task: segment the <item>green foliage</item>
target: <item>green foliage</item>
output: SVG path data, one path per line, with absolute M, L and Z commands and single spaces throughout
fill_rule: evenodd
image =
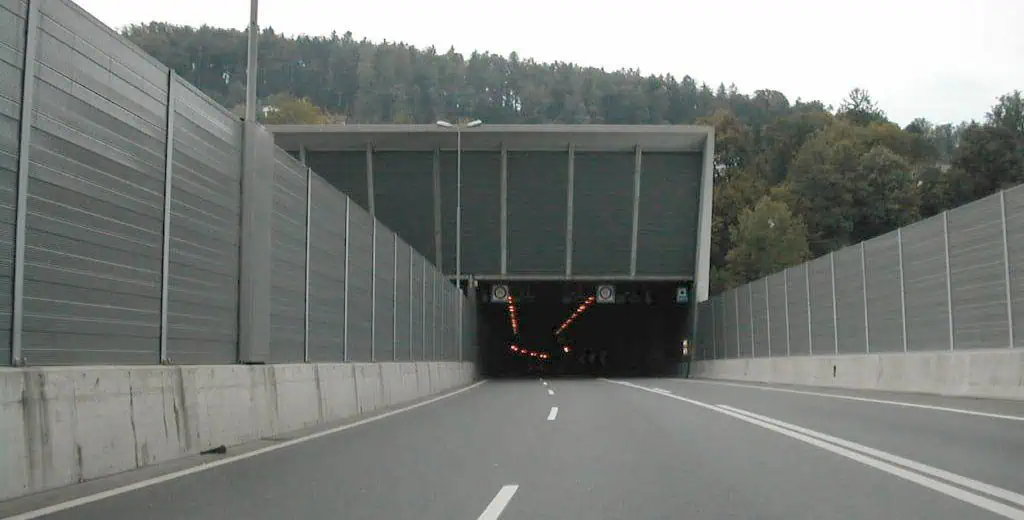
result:
M 891 122 L 865 89 L 853 88 L 837 110 L 813 100 L 789 100 L 783 93 L 766 88 L 744 95 L 733 85 L 710 86 L 689 76 L 643 75 L 637 70 L 610 71 L 568 63 L 540 63 L 516 55 L 503 56 L 477 51 L 465 57 L 454 50 L 420 49 L 402 43 L 355 40 L 352 34 L 287 38 L 268 28 L 261 33 L 259 93 L 265 123 L 418 123 L 478 119 L 491 123 L 709 124 L 717 129 L 712 252 L 712 286 L 715 291 L 740 284 L 800 261 L 863 240 L 1024 181 L 1024 100 L 1019 90 L 1003 95 L 981 123 L 936 124 L 920 117 L 902 128 Z M 126 36 L 221 104 L 236 107 L 245 100 L 245 32 L 207 27 L 195 28 L 152 23 L 125 28 Z

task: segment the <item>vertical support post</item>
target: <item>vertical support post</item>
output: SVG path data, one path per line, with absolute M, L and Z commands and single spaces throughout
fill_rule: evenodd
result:
M 374 144 L 369 142 L 367 144 L 367 209 L 370 210 L 370 216 L 376 219 L 377 217 L 377 204 L 374 187 Z
M 168 344 L 169 322 L 168 310 L 169 300 L 170 250 L 170 233 L 173 179 L 174 122 L 176 110 L 176 94 L 175 90 L 176 80 L 175 72 L 171 68 L 168 72 L 165 147 L 163 219 L 162 232 L 161 302 L 159 352 L 159 364 L 166 364 L 169 360 Z
M 461 281 L 462 271 L 461 267 L 462 235 L 462 183 L 461 160 L 461 127 L 456 127 L 457 142 L 456 159 L 456 242 L 455 260 L 456 264 L 456 286 L 461 290 Z
M 903 251 L 902 228 L 898 228 L 897 233 L 898 257 L 898 264 L 900 283 L 901 326 L 903 352 L 908 352 L 907 320 L 906 311 L 906 296 Z
M 371 321 L 370 334 L 371 338 L 370 345 L 370 362 L 376 362 L 376 320 L 377 280 L 377 235 L 378 221 L 374 219 L 372 229 L 371 274 Z
M 713 127 L 708 130 L 703 153 L 702 174 L 700 185 L 699 208 L 697 227 L 698 231 L 694 265 L 696 269 L 695 278 L 695 301 L 702 301 L 708 298 L 710 283 L 710 265 L 713 189 L 715 146 L 715 132 Z
M 784 303 L 786 339 L 786 355 L 788 358 L 791 354 L 791 341 L 790 322 L 788 300 L 789 279 L 788 274 L 790 269 L 788 268 L 783 271 L 784 279 Z
M 428 360 L 427 349 L 427 302 L 426 298 L 427 290 L 427 262 L 425 257 L 424 259 L 422 269 L 421 294 L 421 322 L 421 340 L 422 360 Z
M 343 362 L 349 362 L 349 316 L 351 303 L 349 297 L 349 286 L 351 285 L 350 272 L 351 230 L 350 221 L 352 200 L 347 197 L 345 199 L 345 213 L 344 264 L 344 279 L 343 298 L 344 302 L 343 323 L 343 333 L 342 358 Z
M 630 268 L 630 277 L 636 276 L 637 266 L 638 231 L 639 219 L 639 203 L 641 184 L 642 160 L 642 151 L 639 145 L 635 147 L 633 186 L 632 228 L 631 233 Z M 699 299 L 694 300 L 699 302 Z
M 805 286 L 807 307 L 808 325 L 808 337 L 809 355 L 813 355 L 813 345 L 814 341 L 813 338 L 812 311 L 810 287 L 810 263 L 808 262 L 804 264 L 805 280 Z
M 954 322 L 952 297 L 951 282 L 951 275 L 949 245 L 948 220 L 948 211 L 942 212 L 943 226 L 944 250 L 945 265 L 946 287 L 947 307 L 948 311 L 949 347 L 950 351 L 955 350 L 955 345 Z
M 431 361 L 437 361 L 437 349 L 440 336 L 438 314 L 438 310 L 441 306 L 439 295 L 439 273 L 434 273 L 432 284 L 433 301 L 432 310 L 432 330 Z
M 398 238 L 396 234 L 393 244 L 393 272 L 392 283 L 393 287 L 392 314 L 392 327 L 393 361 L 398 361 L 398 328 L 397 330 L 398 320 L 397 314 L 398 308 L 397 302 L 398 292 L 398 267 L 397 263 L 398 259 Z
M 508 251 L 508 171 L 507 167 L 508 163 L 508 151 L 505 143 L 502 142 L 500 156 L 500 212 L 501 210 L 500 221 L 501 230 L 500 239 L 500 252 L 501 256 L 500 265 L 502 275 L 507 275 Z
M 311 241 L 311 216 L 312 206 L 311 202 L 313 177 L 311 168 L 306 167 L 306 179 L 307 184 L 306 199 L 305 240 L 304 293 L 304 362 L 311 362 L 310 351 L 310 285 L 311 263 L 310 259 Z M 301 163 L 306 166 L 306 149 L 302 145 L 299 152 Z
M 1015 343 L 1011 275 L 1011 271 L 1008 247 L 1008 236 L 1006 211 L 1005 190 L 1000 192 L 1001 221 L 1002 227 L 1003 259 L 1004 264 L 1005 286 L 1005 294 L 1007 305 L 1008 334 L 1009 344 L 1009 348 L 1015 348 Z
M 245 121 L 244 128 L 243 166 L 241 188 L 241 207 L 239 309 L 239 363 L 263 363 L 270 360 L 270 329 L 271 265 L 272 239 L 271 235 L 274 187 L 273 172 L 275 162 L 273 137 L 254 121 Z
M 258 15 L 258 0 L 250 0 L 250 21 L 247 36 L 248 44 L 246 78 L 246 94 L 245 121 L 250 122 L 256 122 L 257 77 L 258 73 L 258 40 L 259 36 Z
M 416 360 L 416 353 L 413 346 L 416 342 L 413 341 L 413 322 L 416 320 L 412 319 L 416 312 L 413 307 L 413 299 L 415 295 L 413 291 L 414 287 L 413 280 L 417 278 L 413 275 L 414 261 L 417 257 L 413 253 L 414 249 L 411 245 L 409 248 L 409 360 L 412 361 Z
M 751 358 L 756 358 L 756 345 L 755 341 L 756 337 L 754 325 L 752 291 L 752 283 L 746 284 L 748 295 L 748 318 L 750 334 Z
M 23 350 L 24 298 L 27 216 L 27 200 L 28 192 L 33 113 L 35 106 L 35 65 L 37 52 L 39 45 L 39 30 L 41 14 L 41 0 L 29 0 L 25 33 L 25 52 L 22 73 L 22 89 L 20 119 L 16 197 L 16 215 L 15 220 L 12 319 L 11 350 L 11 361 L 13 366 L 24 366 L 26 362 Z
M 573 213 L 574 203 L 574 163 L 575 147 L 574 143 L 570 143 L 568 150 L 567 179 L 567 203 L 566 226 L 566 234 L 565 273 L 567 277 L 572 277 L 573 243 L 573 231 L 574 217 Z
M 741 343 L 741 337 L 739 331 L 739 324 L 740 320 L 739 311 L 739 288 L 737 288 L 733 290 L 734 292 L 734 314 L 736 318 L 735 328 L 736 342 L 737 347 L 736 354 L 736 359 L 740 358 L 739 350 Z
M 868 306 L 868 297 L 866 271 L 866 258 L 865 243 L 861 241 L 860 248 L 861 265 L 863 300 L 863 304 L 865 335 L 865 344 L 866 352 L 870 354 L 870 332 Z
M 712 360 L 718 359 L 718 348 L 717 333 L 718 329 L 717 325 L 716 308 L 716 299 L 710 299 L 711 315 L 711 325 L 712 329 L 711 333 L 712 341 Z
M 835 253 L 830 251 L 829 255 L 832 307 L 833 327 L 835 351 L 835 354 L 839 355 L 838 334 L 837 298 L 836 295 L 835 270 L 834 260 Z
M 434 264 L 439 271 L 444 272 L 443 267 L 443 253 L 442 244 L 443 228 L 442 214 L 440 149 L 435 147 L 433 158 L 433 168 L 432 172 L 433 188 L 433 204 L 435 255 Z
M 767 323 L 766 332 L 768 348 L 768 358 L 772 357 L 771 329 L 772 331 L 771 323 L 770 300 L 770 294 L 768 281 L 768 277 L 764 277 L 765 295 L 766 321 Z

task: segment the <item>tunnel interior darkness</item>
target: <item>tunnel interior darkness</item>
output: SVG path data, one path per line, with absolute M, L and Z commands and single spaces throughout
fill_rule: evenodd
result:
M 682 343 L 689 333 L 688 304 L 676 303 L 677 283 L 615 283 L 615 303 L 597 303 L 595 293 L 597 284 L 562 282 L 517 282 L 508 284 L 512 302 L 493 303 L 489 285 L 482 283 L 478 289 L 478 340 L 480 344 L 480 365 L 485 377 L 576 376 L 609 377 L 664 376 L 679 374 L 683 359 Z

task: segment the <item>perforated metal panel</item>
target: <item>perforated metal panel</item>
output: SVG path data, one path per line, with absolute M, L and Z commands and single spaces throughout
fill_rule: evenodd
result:
M 394 322 L 395 326 L 394 342 L 397 360 L 413 360 L 411 332 L 412 327 L 411 282 L 411 247 L 399 238 L 397 244 L 395 289 Z
M 429 258 L 434 258 L 435 245 L 434 220 L 433 152 L 405 152 L 379 151 L 373 153 L 373 180 L 376 218 L 421 253 Z
M 187 364 L 231 363 L 237 359 L 238 288 L 239 278 L 241 150 L 243 135 L 242 125 L 228 113 L 181 79 L 176 79 L 170 238 L 168 322 L 168 358 L 172 363 Z
M 501 273 L 501 180 L 500 175 L 501 161 L 500 152 L 487 152 L 463 151 L 462 158 L 462 273 L 492 274 Z M 457 182 L 457 159 L 456 152 L 441 152 L 440 157 L 442 197 L 444 268 L 447 273 L 454 274 L 455 266 Z
M 871 353 L 903 352 L 903 334 L 902 327 L 903 313 L 901 300 L 902 282 L 900 278 L 898 233 L 893 231 L 864 243 L 867 280 L 869 336 Z
M 788 269 L 786 273 L 789 329 L 789 352 L 790 356 L 811 354 L 808 296 L 807 274 L 808 264 L 805 263 Z
M 588 275 L 629 274 L 631 257 L 634 171 L 635 153 L 595 153 L 577 152 L 574 157 L 573 236 L 572 272 L 576 275 Z
M 840 354 L 862 354 L 867 352 L 865 336 L 866 317 L 865 312 L 863 275 L 861 267 L 861 253 L 859 244 L 841 250 L 834 253 L 835 283 L 836 325 L 838 329 L 838 349 Z
M 412 322 L 410 332 L 410 346 L 412 359 L 418 361 L 425 359 L 426 342 L 425 338 L 426 328 L 426 310 L 425 259 L 417 253 L 412 252 L 411 281 L 412 291 L 411 310 Z
M 909 351 L 929 351 L 950 349 L 944 229 L 942 216 L 914 224 L 903 229 L 903 250 L 907 316 L 906 321 Z
M 309 333 L 309 352 L 311 361 L 342 361 L 344 350 L 345 271 L 345 253 L 346 241 L 344 221 L 348 198 L 332 188 L 320 175 L 312 174 L 310 234 Z
M 692 275 L 695 271 L 694 265 L 699 207 L 699 190 L 703 164 L 701 154 L 643 153 L 642 158 L 642 172 L 640 184 L 640 209 L 638 217 L 637 273 L 645 275 Z
M 167 69 L 133 47 L 125 44 L 111 31 L 67 2 L 56 0 L 41 5 L 35 104 L 36 117 L 32 134 L 26 246 L 23 353 L 29 364 L 73 364 L 96 363 L 142 364 L 159 362 L 159 350 Z
M 726 350 L 728 343 L 727 331 L 730 330 L 727 326 L 726 318 L 725 314 L 726 306 L 724 295 L 717 295 L 712 298 L 713 303 L 714 331 L 714 359 L 726 359 Z
M 751 288 L 746 285 L 736 289 L 736 298 L 737 306 L 736 313 L 738 337 L 737 358 L 752 358 L 755 352 L 754 347 L 754 332 L 752 320 Z
M 22 75 L 25 47 L 25 22 L 28 6 L 24 0 L 4 0 L 0 5 L 0 365 L 7 365 L 11 362 L 10 340 L 12 293 L 13 256 L 18 162 L 19 131 L 22 91 Z
M 523 275 L 563 275 L 565 271 L 565 246 L 567 190 L 568 184 L 567 173 L 568 153 L 509 151 L 507 160 L 508 182 L 508 273 Z
M 366 155 L 365 151 L 327 152 L 311 151 L 306 153 L 306 164 L 315 171 L 332 186 L 346 195 L 359 206 L 368 211 L 369 206 Z
M 271 232 L 271 319 L 270 360 L 277 363 L 298 362 L 304 361 L 305 309 L 306 199 L 307 191 L 306 169 L 283 150 L 277 149 L 275 153 L 273 205 Z
M 1007 312 L 1006 283 L 1003 246 L 1002 211 L 1000 195 L 996 194 L 962 207 L 952 210 L 948 214 L 949 256 L 955 347 L 959 350 L 1002 348 L 1009 346 L 1009 329 Z
M 763 279 L 755 283 L 749 284 L 751 319 L 753 350 L 753 355 L 758 358 L 769 357 L 770 353 L 769 346 L 770 336 L 769 338 L 768 316 L 766 286 Z
M 371 349 L 373 318 L 373 286 L 374 268 L 373 259 L 374 241 L 373 236 L 374 222 L 367 211 L 351 200 L 349 205 L 348 260 L 349 267 L 346 280 L 348 284 L 346 347 L 349 361 L 366 362 L 371 361 Z
M 1009 279 L 1011 299 L 1011 309 L 1013 320 L 1014 347 L 1024 346 L 1024 184 L 1006 191 L 1004 195 L 1005 203 L 1007 249 L 1009 260 Z
M 770 342 L 770 357 L 788 356 L 787 322 L 788 323 L 786 299 L 786 282 L 784 273 L 780 272 L 767 277 L 768 301 L 768 314 Z
M 723 312 L 724 316 L 723 325 L 724 349 L 724 359 L 734 359 L 739 357 L 739 330 L 737 292 L 734 288 L 723 293 Z
M 810 280 L 810 314 L 812 342 L 812 353 L 816 355 L 831 354 L 836 354 L 835 322 L 833 298 L 831 258 L 827 255 L 811 261 L 808 265 Z
M 394 329 L 395 291 L 395 250 L 396 238 L 395 234 L 383 226 L 378 224 L 376 235 L 375 245 L 376 253 L 375 265 L 374 332 L 373 344 L 375 361 L 395 361 L 396 351 Z

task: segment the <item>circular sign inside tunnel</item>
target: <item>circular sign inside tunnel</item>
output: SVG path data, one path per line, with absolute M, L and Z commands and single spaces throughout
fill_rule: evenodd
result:
M 597 298 L 598 302 L 604 303 L 608 303 L 613 302 L 615 297 L 615 293 L 614 286 L 610 285 L 602 285 L 597 287 Z
M 496 285 L 492 287 L 492 301 L 498 302 L 502 302 L 506 301 L 509 295 L 509 291 L 507 285 Z

